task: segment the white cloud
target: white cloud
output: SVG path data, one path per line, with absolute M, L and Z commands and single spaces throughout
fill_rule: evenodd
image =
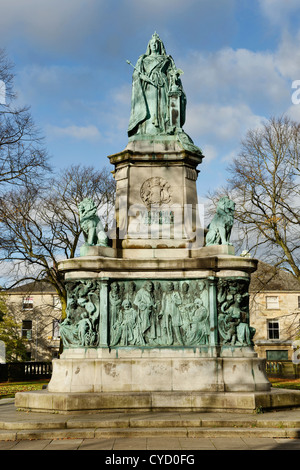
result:
M 224 48 L 216 52 L 207 54 L 196 51 L 185 59 L 181 60 L 179 65 L 185 72 L 182 78 L 190 102 L 200 98 L 205 101 L 216 102 L 223 104 L 227 102 L 238 102 L 251 103 L 252 106 L 258 103 L 281 103 L 287 98 L 288 94 L 286 81 L 279 69 L 280 59 L 276 54 L 268 52 L 255 52 L 245 49 L 240 49 Z
M 287 109 L 286 114 L 293 120 L 300 122 L 300 104 L 291 104 L 291 106 Z
M 217 156 L 218 152 L 215 146 L 214 146 L 210 144 L 207 144 L 202 147 L 202 151 L 205 156 L 205 162 L 208 163 L 215 159 Z
M 149 15 L 157 16 L 161 17 L 161 15 L 169 16 L 173 14 L 174 12 L 179 13 L 183 13 L 187 10 L 196 6 L 197 6 L 198 0 L 185 0 L 184 2 L 181 0 L 154 0 L 148 1 L 142 0 L 130 0 L 129 4 L 133 12 L 140 14 L 144 16 Z
M 294 12 L 299 11 L 299 0 L 259 0 L 259 5 L 263 14 L 269 21 L 275 25 L 285 26 L 289 18 Z
M 239 148 L 236 148 L 232 150 L 228 153 L 226 154 L 222 157 L 222 162 L 229 162 L 233 160 L 239 154 L 240 150 Z
M 112 100 L 114 101 L 116 105 L 130 107 L 131 99 L 131 83 L 126 83 L 119 87 L 112 90 L 111 91 Z
M 1 0 L 0 11 L 0 30 L 3 35 L 16 37 L 23 34 L 34 41 L 38 41 L 39 45 L 51 45 L 57 47 L 63 48 L 71 46 L 76 47 L 75 41 L 80 43 L 81 38 L 85 36 L 92 24 L 101 17 L 102 7 L 106 5 L 104 0 L 53 0 L 49 1 L 33 0 Z
M 65 127 L 60 127 L 49 125 L 47 128 L 47 135 L 53 138 L 67 137 L 72 138 L 78 140 L 83 140 L 94 141 L 100 139 L 101 135 L 97 127 L 93 125 L 84 126 L 80 126 L 72 125 Z
M 212 136 L 219 142 L 224 142 L 232 140 L 240 139 L 248 128 L 258 127 L 261 123 L 263 116 L 255 115 L 247 105 L 243 103 L 232 106 L 221 106 L 216 103 L 212 104 L 204 104 L 206 103 L 191 106 L 188 116 L 188 121 L 186 126 L 186 131 L 190 134 L 192 138 L 196 136 Z
M 299 30 L 296 36 L 292 36 L 289 32 L 285 31 L 282 36 L 278 49 L 275 56 L 275 62 L 277 67 L 281 74 L 291 80 L 300 79 L 300 72 L 299 68 L 300 58 L 300 51 L 299 46 L 300 36 L 300 32 Z
M 20 103 L 40 106 L 41 103 L 49 103 L 50 107 L 55 105 L 60 108 L 69 103 L 69 105 L 74 102 L 80 97 L 82 101 L 88 101 L 89 95 L 89 91 L 95 86 L 98 75 L 98 69 L 92 70 L 88 66 L 52 65 L 42 65 L 34 63 L 25 66 L 17 71 L 15 82 L 18 99 Z
M 287 33 L 283 35 L 276 50 L 272 52 L 268 51 L 261 51 L 255 52 L 250 50 L 226 48 L 207 54 L 195 51 L 182 60 L 177 61 L 177 66 L 185 70 L 182 80 L 188 98 L 185 130 L 200 147 L 202 138 L 206 144 L 219 148 L 222 144 L 230 144 L 233 149 L 237 148 L 240 141 L 244 136 L 248 129 L 259 127 L 264 119 L 274 115 L 281 115 L 291 107 L 291 97 L 294 90 L 291 88 L 293 80 L 300 79 L 299 65 L 300 61 L 300 50 L 298 46 L 300 38 L 300 31 L 296 39 Z M 229 161 L 235 152 L 229 150 L 223 158 Z M 290 112 L 295 118 L 300 117 L 297 109 L 291 108 Z

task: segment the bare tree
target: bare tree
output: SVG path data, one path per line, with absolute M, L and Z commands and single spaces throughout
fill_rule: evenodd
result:
M 253 254 L 282 269 L 289 271 L 300 281 L 300 179 L 300 124 L 291 120 L 287 116 L 277 118 L 271 118 L 259 128 L 249 131 L 241 144 L 240 154 L 235 158 L 229 168 L 228 187 L 220 189 L 210 197 L 214 200 L 220 196 L 226 194 L 236 202 L 236 226 L 239 240 L 244 243 L 238 249 L 247 249 Z
M 78 203 L 86 197 L 91 197 L 97 206 L 104 225 L 109 224 L 109 217 L 113 211 L 115 188 L 114 181 L 109 171 L 105 169 L 100 171 L 92 167 L 73 166 L 62 171 L 60 175 L 49 181 L 48 189 L 30 187 L 11 191 L 8 197 L 0 199 L 0 218 L 1 222 L 0 245 L 0 260 L 4 266 L 12 268 L 9 288 L 22 282 L 31 280 L 48 282 L 54 287 L 60 299 L 64 317 L 66 306 L 66 291 L 62 276 L 58 270 L 58 262 L 63 259 L 74 257 L 80 244 L 80 236 L 82 232 L 79 221 Z
M 14 75 L 12 71 L 14 66 L 7 56 L 4 49 L 0 49 L 0 80 L 2 81 L 2 85 L 4 85 L 3 91 L 4 89 L 5 95 L 1 98 L 5 99 L 0 101 L 4 102 L 1 104 L 5 104 L 7 100 L 11 100 L 16 98 L 15 91 L 14 93 L 13 87 L 13 83 Z
M 9 184 L 20 185 L 27 185 L 31 183 L 37 184 L 40 177 L 50 170 L 48 163 L 47 152 L 43 143 L 43 139 L 34 123 L 28 106 L 19 107 L 15 105 L 16 99 L 16 94 L 14 90 L 13 83 L 14 76 L 12 64 L 7 57 L 4 50 L 0 48 L 0 82 L 4 86 L 5 94 L 4 99 L 0 99 L 0 190 L 2 194 Z
M 8 306 L 7 298 L 2 291 L 0 294 L 0 308 L 1 312 L 0 323 L 0 340 L 4 341 L 6 349 L 6 360 L 10 362 L 11 361 L 26 360 L 26 344 L 25 339 L 20 336 L 20 323 L 18 320 L 15 310 Z

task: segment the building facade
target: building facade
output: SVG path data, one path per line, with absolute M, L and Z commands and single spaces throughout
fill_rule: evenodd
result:
M 300 310 L 300 283 L 289 273 L 282 270 L 278 270 L 267 264 L 259 262 L 257 271 L 252 275 L 250 287 L 250 324 L 257 330 L 254 337 L 255 349 L 259 357 L 265 358 L 269 361 L 279 361 L 296 360 L 295 352 L 297 348 L 297 338 L 299 334 Z
M 33 282 L 9 290 L 6 294 L 6 303 L 8 308 L 9 314 L 20 329 L 20 335 L 25 340 L 27 353 L 27 361 L 49 361 L 58 356 L 60 343 L 59 326 L 59 322 L 61 318 L 61 307 L 59 299 L 54 289 L 48 283 L 40 282 Z

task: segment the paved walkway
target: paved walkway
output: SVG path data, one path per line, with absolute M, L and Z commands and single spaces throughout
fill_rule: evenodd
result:
M 162 440 L 161 438 L 118 438 L 116 439 L 84 439 L 40 440 L 0 441 L 0 450 L 87 450 L 116 451 L 116 456 L 118 451 L 133 451 L 132 455 L 135 455 L 134 451 L 147 450 L 147 455 L 152 455 L 150 451 L 166 451 L 160 453 L 160 455 L 170 451 L 171 456 L 178 451 L 178 455 L 193 455 L 193 452 L 205 450 L 300 450 L 300 439 L 257 438 L 167 438 Z M 107 452 L 107 456 L 111 456 L 111 452 Z
M 132 450 L 132 456 L 139 455 L 139 451 L 147 451 L 146 453 L 140 452 L 144 459 L 155 458 L 155 451 L 160 451 L 159 455 L 170 456 L 176 454 L 178 458 L 183 455 L 197 457 L 197 451 L 208 450 L 300 450 L 300 409 L 269 412 L 260 414 L 214 413 L 202 413 L 200 417 L 204 421 L 210 422 L 209 426 L 212 430 L 215 423 L 225 420 L 234 420 L 235 425 L 231 428 L 231 437 L 218 436 L 198 437 L 175 437 L 170 435 L 147 437 L 138 436 L 130 437 L 84 438 L 58 438 L 36 439 L 5 440 L 0 438 L 0 450 L 102 450 L 101 459 L 110 458 L 118 456 L 118 451 L 127 451 L 125 455 L 129 456 Z M 107 421 L 107 414 L 67 415 L 40 413 L 20 412 L 16 410 L 12 399 L 1 399 L 0 404 L 0 424 L 4 423 L 13 429 L 25 423 L 27 428 L 34 425 L 37 418 L 45 428 L 52 428 L 62 422 L 76 419 L 77 427 L 80 420 L 84 424 L 96 419 L 98 423 L 102 419 Z M 256 420 L 260 420 L 260 436 L 241 435 L 241 430 L 246 424 L 250 430 Z M 291 428 L 296 438 L 278 437 L 280 432 L 286 428 Z M 165 415 L 161 414 L 158 420 L 166 420 Z M 193 419 L 199 419 L 199 415 L 193 413 Z M 171 414 L 166 418 L 170 420 L 174 418 Z M 159 464 L 152 460 L 151 464 Z M 114 419 L 110 414 L 110 420 Z

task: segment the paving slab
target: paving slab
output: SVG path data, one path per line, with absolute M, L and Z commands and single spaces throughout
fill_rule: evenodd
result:
M 276 445 L 276 441 L 274 438 L 262 437 L 258 438 L 254 437 L 243 437 L 242 439 L 246 445 L 247 445 L 250 450 L 272 450 Z M 284 441 L 287 439 L 283 439 Z
M 164 438 L 166 439 L 152 437 L 154 438 L 147 438 L 147 450 L 180 450 L 181 448 L 180 442 L 179 438 Z
M 300 450 L 300 440 L 298 439 L 274 439 L 274 450 Z
M 145 438 L 134 438 L 130 439 L 126 438 L 116 438 L 113 446 L 113 450 L 146 450 L 147 448 L 147 439 Z
M 16 446 L 16 444 L 20 441 L 11 440 L 9 441 L 0 441 L 0 451 L 3 450 L 9 450 Z
M 49 440 L 33 440 L 35 441 L 29 440 L 30 441 L 25 440 L 17 441 L 13 447 L 12 446 L 13 450 L 43 450 L 51 443 L 51 439 Z
M 53 440 L 43 449 L 46 450 L 78 450 L 78 449 L 82 443 L 82 439 L 65 439 L 61 440 Z
M 114 447 L 115 439 L 84 439 L 82 443 L 79 447 L 78 450 L 98 450 L 96 451 L 102 450 L 100 451 L 107 450 L 112 450 Z
M 179 438 L 180 445 L 182 450 L 216 450 L 214 445 L 213 444 L 210 439 L 206 438 Z
M 216 438 L 211 438 L 212 443 L 216 449 L 217 450 L 249 450 L 249 448 L 247 444 L 240 438 L 231 438 L 230 440 L 227 438 L 218 437 Z

